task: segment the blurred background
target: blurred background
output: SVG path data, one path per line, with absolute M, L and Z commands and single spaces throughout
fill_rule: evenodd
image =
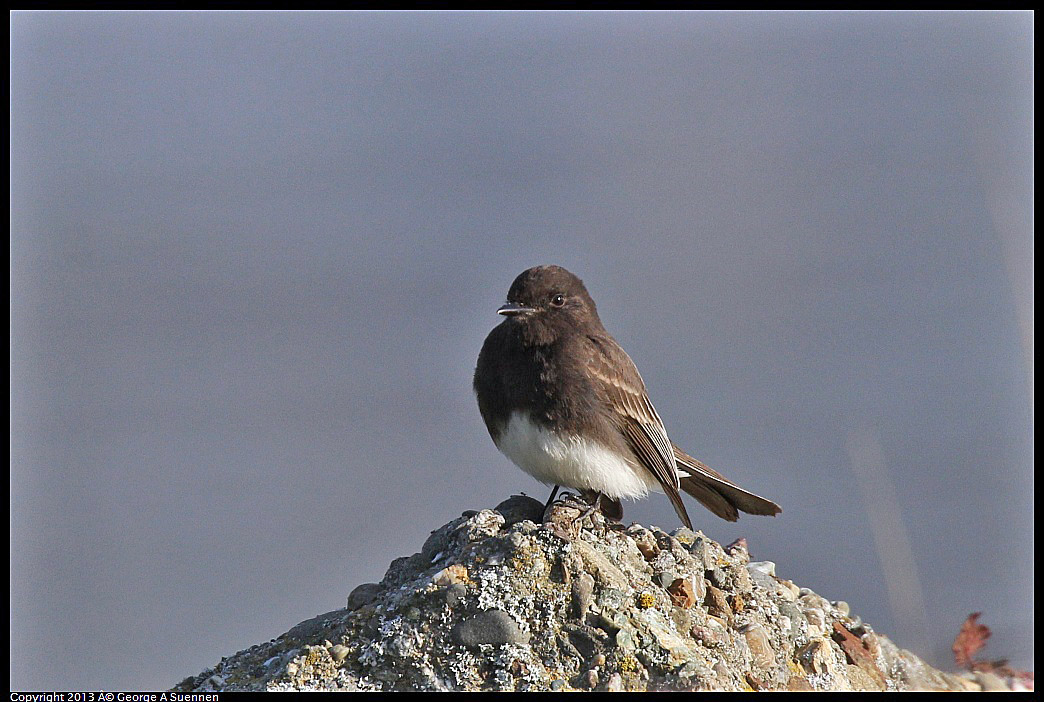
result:
M 994 634 L 982 655 L 1030 669 L 1033 658 L 1033 15 L 1029 13 L 116 13 L 14 12 L 11 22 L 11 689 L 162 689 L 317 614 L 342 607 L 352 587 L 381 578 L 390 560 L 417 551 L 429 532 L 466 510 L 488 508 L 519 491 L 545 500 L 548 491 L 495 451 L 470 390 L 476 356 L 515 275 L 534 264 L 559 263 L 583 277 L 610 332 L 634 358 L 673 440 L 738 483 L 783 505 L 782 516 L 726 523 L 689 501 L 695 526 L 723 544 L 745 536 L 754 560 L 775 560 L 778 575 L 850 604 L 853 613 L 935 665 L 953 670 L 950 646 L 967 614 L 978 610 Z M 675 529 L 679 521 L 663 495 L 625 505 L 625 519 Z

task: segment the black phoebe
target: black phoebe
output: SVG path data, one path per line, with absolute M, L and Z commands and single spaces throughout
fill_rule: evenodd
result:
M 678 490 L 685 490 L 718 516 L 734 522 L 739 512 L 773 516 L 782 510 L 775 503 L 742 489 L 672 444 L 632 360 L 602 326 L 594 302 L 580 279 L 559 266 L 540 266 L 522 272 L 511 285 L 506 303 L 497 312 L 507 318 L 485 338 L 473 380 L 480 411 L 496 447 L 533 478 L 554 487 L 549 506 L 561 485 L 575 489 L 609 518 L 622 519 L 621 498 L 643 498 L 652 490 L 665 492 L 685 526 L 693 528 Z

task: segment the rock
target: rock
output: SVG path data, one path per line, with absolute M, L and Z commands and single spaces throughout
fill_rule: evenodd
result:
M 695 691 L 1006 690 L 1025 685 L 994 673 L 948 673 L 932 668 L 851 614 L 842 600 L 832 604 L 814 592 L 778 578 L 774 562 L 748 562 L 747 544 L 735 543 L 727 551 L 701 533 L 681 528 L 669 534 L 654 526 L 609 527 L 599 515 L 577 521 L 581 507 L 567 501 L 555 506 L 550 523 L 541 523 L 542 503 L 515 495 L 493 509 L 473 510 L 433 531 L 416 555 L 394 559 L 381 582 L 360 584 L 348 597 L 348 607 L 303 622 L 281 636 L 222 659 L 220 663 L 176 685 L 176 692 L 245 691 L 627 691 Z

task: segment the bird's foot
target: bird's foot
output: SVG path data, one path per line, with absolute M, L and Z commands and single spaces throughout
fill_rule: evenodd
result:
M 585 519 L 590 519 L 591 526 L 604 532 L 607 528 L 607 521 L 601 511 L 601 506 L 597 500 L 592 504 L 579 495 L 565 492 L 558 499 L 548 504 L 545 510 L 543 522 L 564 538 L 568 534 L 571 540 L 577 538 Z

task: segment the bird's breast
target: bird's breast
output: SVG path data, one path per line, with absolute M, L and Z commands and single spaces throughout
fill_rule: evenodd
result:
M 514 411 L 495 439 L 498 449 L 524 471 L 543 483 L 578 489 L 593 490 L 614 498 L 642 498 L 651 490 L 663 490 L 649 471 L 633 464 L 621 455 L 597 441 L 574 434 L 555 431 L 533 420 L 525 411 Z

